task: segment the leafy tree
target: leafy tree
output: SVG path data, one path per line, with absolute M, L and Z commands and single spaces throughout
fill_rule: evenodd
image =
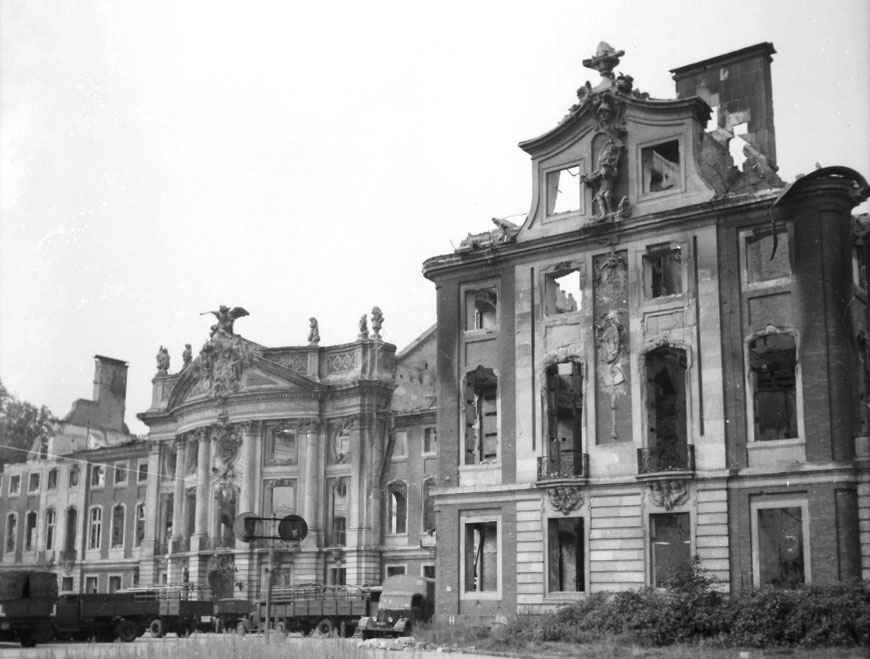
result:
M 5 387 L 0 380 L 0 469 L 6 462 L 23 462 L 36 439 L 48 440 L 54 433 L 53 425 L 57 420 L 46 406 L 37 407 L 29 402 L 20 400 Z

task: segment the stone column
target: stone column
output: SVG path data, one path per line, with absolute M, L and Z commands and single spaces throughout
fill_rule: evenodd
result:
M 210 472 L 211 456 L 210 445 L 211 441 L 208 433 L 203 430 L 199 434 L 197 447 L 198 453 L 197 464 L 196 509 L 194 536 L 191 541 L 191 550 L 199 550 L 207 548 L 207 541 L 209 536 L 208 521 L 210 505 Z
M 240 486 L 237 513 L 250 512 L 257 513 L 256 496 L 256 481 L 259 476 L 256 461 L 257 452 L 254 444 L 258 428 L 250 422 L 242 425 L 242 441 L 238 456 L 236 460 L 235 468 L 240 480 Z
M 175 440 L 176 456 L 173 506 L 172 529 L 172 539 L 173 541 L 182 537 L 183 517 L 183 511 L 185 495 L 184 489 L 185 475 L 185 457 L 186 453 L 184 445 L 179 438 Z M 173 553 L 173 547 L 169 551 Z
M 149 445 L 148 464 L 148 475 L 146 489 L 145 516 L 145 536 L 142 543 L 140 567 L 140 585 L 150 585 L 154 584 L 155 575 L 154 554 L 156 539 L 158 533 L 157 524 L 159 516 L 159 489 L 160 475 L 159 471 L 161 443 L 153 442 Z
M 320 446 L 325 443 L 323 436 L 326 425 L 313 421 L 299 428 L 304 430 L 304 465 L 303 480 L 299 491 L 302 495 L 301 510 L 301 515 L 305 520 L 309 528 L 308 537 L 302 542 L 305 548 L 316 548 L 318 544 L 317 540 L 324 527 L 323 520 L 326 512 L 320 504 L 319 488 L 323 485 L 321 477 L 324 471 L 320 459 Z

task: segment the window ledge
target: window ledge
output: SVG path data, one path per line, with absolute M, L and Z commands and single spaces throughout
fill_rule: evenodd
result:
M 806 445 L 805 440 L 798 438 L 777 440 L 755 441 L 747 443 L 747 450 L 750 467 L 765 467 L 785 464 L 806 463 Z

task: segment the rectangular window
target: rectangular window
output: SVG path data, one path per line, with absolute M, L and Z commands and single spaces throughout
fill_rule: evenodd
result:
M 756 586 L 794 587 L 807 581 L 805 554 L 804 515 L 804 507 L 799 505 L 786 507 L 757 508 L 757 567 Z
M 114 593 L 122 589 L 122 577 L 117 575 L 110 575 L 108 581 L 108 587 L 109 593 Z
M 98 591 L 98 577 L 94 576 L 86 576 L 85 579 L 85 585 L 84 592 L 90 594 L 96 594 Z
M 683 293 L 682 272 L 682 257 L 681 248 L 667 245 L 649 247 L 643 257 L 644 281 L 644 288 L 647 299 L 651 299 L 679 294 Z
M 105 485 L 106 465 L 96 464 L 91 465 L 91 476 L 90 485 L 93 487 L 102 487 Z
M 579 165 L 569 167 L 546 173 L 547 203 L 547 216 L 579 211 L 581 201 L 581 182 Z
M 545 276 L 544 307 L 545 314 L 549 316 L 574 312 L 582 309 L 582 287 L 580 267 L 561 269 Z
M 423 447 L 423 454 L 435 454 L 437 447 L 437 429 L 433 427 L 424 428 Z
M 497 294 L 495 290 L 491 288 L 467 291 L 465 296 L 466 306 L 466 322 L 465 326 L 466 330 L 484 330 L 494 328 L 497 324 Z
M 17 495 L 20 493 L 21 477 L 20 475 L 11 475 L 9 481 L 9 496 Z
M 435 564 L 427 564 L 422 566 L 422 577 L 430 579 L 435 579 Z
M 79 482 L 80 467 L 77 465 L 70 466 L 68 477 L 69 487 L 73 488 L 78 486 Z
M 747 283 L 751 284 L 791 277 L 791 271 L 789 249 L 789 235 L 786 227 L 778 227 L 775 233 L 768 228 L 759 228 L 745 236 L 745 255 Z
M 406 565 L 385 565 L 386 577 L 397 576 L 406 574 Z
M 346 546 L 346 518 L 342 516 L 338 516 L 333 519 L 331 545 L 334 546 Z
M 141 546 L 145 536 L 145 503 L 138 503 L 136 507 L 136 524 L 134 546 L 138 547 Z
M 797 423 L 797 365 L 795 337 L 787 333 L 772 333 L 763 335 L 749 343 L 749 365 L 753 398 L 755 441 L 762 441 L 793 438 L 799 438 Z
M 28 493 L 35 493 L 39 491 L 40 485 L 40 473 L 31 473 L 29 476 L 28 489 Z
M 465 527 L 464 558 L 464 592 L 494 592 L 498 590 L 498 524 L 495 520 L 486 522 L 466 523 Z
M 408 436 L 406 431 L 397 431 L 394 436 L 394 442 L 392 456 L 394 460 L 407 458 L 407 438 Z
M 124 543 L 125 507 L 121 504 L 116 504 L 112 509 L 112 521 L 111 544 L 111 548 L 123 547 Z
M 90 522 L 88 540 L 88 549 L 99 549 L 101 545 L 102 515 L 102 507 L 95 507 L 90 510 Z
M 45 517 L 46 533 L 45 538 L 45 551 L 51 551 L 54 549 L 54 540 L 57 518 L 57 512 L 53 509 L 49 508 L 46 512 Z
M 295 512 L 296 496 L 296 490 L 295 481 L 290 479 L 280 479 L 282 480 L 265 481 L 266 491 L 267 496 L 269 496 L 268 507 L 273 517 L 282 518 Z
M 7 516 L 6 530 L 5 545 L 5 550 L 7 553 L 11 553 L 15 552 L 17 541 L 17 526 L 18 518 L 15 513 L 9 513 Z
M 499 438 L 498 433 L 498 409 L 497 404 L 498 382 L 493 370 L 479 367 L 474 371 L 468 374 L 465 379 L 465 435 L 466 449 L 465 464 L 477 464 L 495 461 L 498 457 Z
M 120 462 L 114 464 L 114 485 L 125 485 L 128 481 L 128 462 Z
M 58 485 L 58 469 L 54 468 L 49 470 L 48 474 L 47 483 L 47 490 L 56 490 Z
M 663 586 L 691 568 L 691 546 L 690 517 L 689 513 L 650 514 L 650 539 L 651 585 L 655 587 Z
M 548 588 L 550 592 L 581 592 L 585 590 L 584 558 L 584 520 L 580 518 L 569 518 L 561 517 L 548 519 Z
M 677 139 L 641 149 L 642 173 L 642 184 L 643 194 L 657 193 L 681 188 L 681 168 L 679 142 Z
M 38 520 L 38 514 L 34 511 L 29 511 L 25 517 L 25 542 L 24 551 L 34 551 L 36 542 L 36 532 Z
M 646 371 L 647 445 L 641 452 L 640 474 L 666 471 L 691 469 L 688 447 L 688 427 L 686 389 L 687 358 L 685 350 L 667 344 L 646 353 L 644 363 Z
M 61 589 L 60 587 L 61 592 L 69 592 L 73 590 L 74 586 L 74 581 L 73 577 L 62 577 L 61 580 Z
M 331 585 L 334 585 L 338 586 L 342 585 L 346 585 L 347 581 L 346 572 L 346 568 L 342 567 L 331 567 L 330 570 L 330 579 Z
M 137 476 L 137 482 L 140 483 L 147 482 L 148 476 L 148 465 L 147 461 L 141 461 L 138 463 Z
M 550 365 L 545 371 L 546 391 L 545 403 L 546 407 L 548 440 L 547 477 L 573 477 L 583 475 L 582 428 L 583 408 L 582 373 L 580 364 L 573 361 L 565 361 Z
M 265 453 L 267 466 L 277 466 L 292 465 L 297 463 L 297 448 L 296 433 L 294 428 L 282 427 L 278 427 L 270 430 L 267 436 L 267 444 Z

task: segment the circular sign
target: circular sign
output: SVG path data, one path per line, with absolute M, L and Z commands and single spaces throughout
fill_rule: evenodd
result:
M 233 532 L 235 537 L 242 542 L 251 542 L 256 534 L 256 524 L 261 519 L 252 513 L 248 512 L 239 514 L 235 519 L 233 525 Z
M 283 518 L 278 525 L 278 533 L 280 538 L 286 541 L 293 541 L 297 542 L 303 540 L 307 534 L 307 524 L 303 518 L 297 515 L 292 514 Z

